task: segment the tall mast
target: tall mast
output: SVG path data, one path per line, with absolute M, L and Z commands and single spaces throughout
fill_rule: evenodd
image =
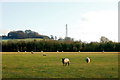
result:
M 66 25 L 66 37 L 68 37 L 68 33 L 67 24 Z

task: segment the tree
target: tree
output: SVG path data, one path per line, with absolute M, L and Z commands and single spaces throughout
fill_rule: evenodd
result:
M 28 52 L 35 51 L 39 52 L 42 51 L 52 52 L 61 51 L 67 52 L 80 51 L 96 51 L 94 52 L 101 51 L 114 51 L 119 52 L 120 50 L 120 43 L 116 42 L 108 41 L 110 42 L 92 42 L 88 43 L 82 42 L 82 43 L 78 41 L 65 41 L 49 40 L 44 40 L 36 41 L 38 40 L 28 41 L 21 41 L 9 40 L 6 42 L 3 41 L 0 45 L 2 45 L 2 51 L 5 52 L 12 52 L 21 51 L 19 52 L 26 51 L 30 51 Z
M 54 40 L 54 39 L 53 35 L 49 35 L 51 36 L 50 39 L 53 40 Z
M 25 30 L 25 34 L 26 34 L 28 38 L 43 38 L 43 36 L 38 33 L 34 31 L 29 30 Z
M 100 42 L 105 42 L 103 43 L 108 42 L 111 41 L 107 38 L 103 36 L 100 38 Z
M 65 39 L 63 40 L 68 41 L 74 41 L 74 39 L 70 37 L 65 37 Z
M 77 51 L 80 51 L 82 48 L 82 44 L 79 42 L 77 41 L 73 43 L 74 47 L 78 48 L 77 49 Z
M 64 40 L 61 36 L 58 40 L 59 41 L 63 41 Z
M 88 43 L 82 43 L 82 51 L 86 51 L 86 44 Z
M 73 48 L 73 51 L 77 52 L 75 51 L 77 51 L 77 47 L 75 45 Z
M 22 31 L 12 31 L 8 33 L 8 38 L 13 39 L 18 39 L 31 38 L 43 38 L 41 39 L 45 38 L 48 38 L 49 40 L 49 37 L 44 35 L 41 35 L 37 32 L 29 30 L 25 30 L 24 32 Z M 5 35 L 4 38 L 7 38 Z
M 12 31 L 8 33 L 8 38 L 15 39 L 23 39 L 27 37 L 27 35 L 22 31 Z
M 57 40 L 57 36 L 55 36 L 55 40 Z

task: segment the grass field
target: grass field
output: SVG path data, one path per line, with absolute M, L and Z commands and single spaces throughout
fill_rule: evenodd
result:
M 94 52 L 89 53 L 79 52 L 81 53 L 75 52 L 70 53 L 58 52 L 47 52 L 46 55 L 48 56 L 43 56 L 43 53 L 39 52 L 35 52 L 35 54 L 30 54 L 30 52 L 5 52 L 3 53 L 2 54 L 2 77 L 5 78 L 118 78 L 118 54 L 116 53 L 96 53 L 98 52 L 94 53 Z M 70 59 L 70 66 L 63 66 L 61 60 L 61 58 L 63 58 L 66 57 Z M 85 62 L 85 58 L 88 57 L 92 60 L 91 61 L 89 64 Z
M 3 40 L 1 41 L 6 42 L 10 40 L 13 41 L 13 40 L 16 41 L 31 41 L 35 40 L 40 41 L 38 40 L 42 40 L 44 39 L 36 38 L 28 38 L 24 39 L 9 39 Z

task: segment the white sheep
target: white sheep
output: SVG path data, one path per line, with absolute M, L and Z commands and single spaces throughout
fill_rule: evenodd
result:
M 65 66 L 68 64 L 69 67 L 70 60 L 67 58 L 62 58 L 63 67 L 65 63 Z
M 34 54 L 32 50 L 31 53 L 32 54 Z
M 43 54 L 43 56 L 46 56 L 46 54 Z
M 88 63 L 90 63 L 90 58 L 88 56 L 86 59 L 87 64 Z

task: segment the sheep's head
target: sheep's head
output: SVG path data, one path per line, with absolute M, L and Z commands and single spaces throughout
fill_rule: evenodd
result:
M 64 65 L 64 59 L 66 58 L 62 58 L 62 62 Z

